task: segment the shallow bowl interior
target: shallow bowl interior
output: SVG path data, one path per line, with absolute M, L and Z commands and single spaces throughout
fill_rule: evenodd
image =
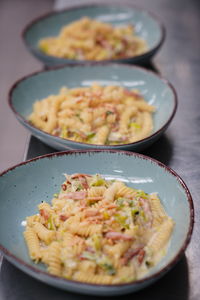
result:
M 176 95 L 172 86 L 168 84 L 166 80 L 160 78 L 153 73 L 142 68 L 126 65 L 113 64 L 91 65 L 83 66 L 79 65 L 73 66 L 68 66 L 51 70 L 39 72 L 35 74 L 26 77 L 15 84 L 11 90 L 10 95 L 10 105 L 19 121 L 35 135 L 47 144 L 59 150 L 64 150 L 68 148 L 73 149 L 106 148 L 111 148 L 138 151 L 148 146 L 156 140 L 167 127 L 175 114 L 177 103 Z M 106 146 L 100 146 L 75 142 L 68 140 L 59 138 L 41 131 L 35 128 L 25 121 L 32 110 L 33 103 L 52 94 L 57 94 L 59 90 L 62 86 L 66 86 L 70 88 L 79 87 L 90 86 L 93 82 L 97 82 L 102 85 L 120 85 L 128 89 L 138 89 L 148 103 L 154 105 L 156 110 L 153 116 L 154 128 L 151 136 L 141 141 L 126 145 Z
M 1 207 L 0 214 L 0 235 L 1 247 L 8 260 L 27 273 L 36 278 L 57 287 L 68 290 L 88 294 L 109 295 L 122 294 L 137 290 L 142 288 L 156 280 L 175 264 L 183 253 L 189 241 L 192 230 L 193 222 L 193 208 L 191 196 L 187 188 L 180 178 L 173 172 L 160 163 L 141 155 L 129 152 L 105 151 L 96 151 L 80 152 L 53 154 L 24 163 L 6 172 L 0 176 L 0 192 L 1 196 L 0 203 Z M 71 174 L 76 172 L 94 174 L 99 173 L 108 179 L 117 179 L 123 181 L 128 185 L 138 189 L 141 189 L 148 193 L 157 192 L 168 215 L 172 217 L 175 222 L 175 226 L 167 254 L 157 266 L 153 267 L 146 279 L 138 281 L 134 283 L 109 286 L 86 284 L 58 278 L 50 275 L 46 273 L 44 267 L 40 264 L 36 265 L 29 259 L 23 236 L 24 227 L 20 224 L 28 216 L 37 213 L 37 205 L 42 201 L 50 202 L 53 194 L 57 193 L 64 178 L 63 173 Z
M 85 16 L 104 22 L 109 23 L 115 26 L 131 24 L 134 26 L 136 34 L 140 37 L 146 40 L 148 45 L 147 56 L 151 56 L 161 45 L 164 39 L 164 28 L 156 18 L 147 12 L 132 5 L 105 4 L 101 3 L 99 4 L 93 4 L 80 6 L 58 12 L 51 13 L 38 18 L 26 27 L 23 33 L 23 37 L 25 42 L 28 47 L 37 58 L 41 60 L 47 65 L 57 65 L 65 63 L 76 62 L 76 60 L 65 59 L 61 59 L 43 54 L 38 48 L 38 43 L 40 39 L 47 37 L 58 35 L 62 27 Z M 130 59 L 134 62 L 140 61 L 140 59 L 144 59 L 143 55 L 138 55 L 140 56 Z M 118 61 L 123 61 L 123 59 Z

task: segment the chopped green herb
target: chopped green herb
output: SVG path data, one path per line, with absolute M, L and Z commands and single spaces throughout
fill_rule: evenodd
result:
M 110 216 L 106 210 L 105 212 L 104 210 L 103 215 L 104 220 L 108 220 L 110 217 Z
M 91 183 L 91 186 L 102 186 L 106 185 L 106 184 L 105 180 L 98 175 L 94 176 L 94 177 Z
M 134 205 L 134 201 L 133 200 L 129 200 L 128 202 L 130 207 L 133 207 Z
M 105 184 L 105 180 L 101 179 L 97 180 L 94 184 L 93 182 L 92 186 L 101 186 Z
M 76 113 L 75 115 L 83 124 L 83 121 L 80 116 L 80 113 Z
M 131 277 L 126 278 L 128 277 L 121 277 L 120 280 L 122 282 L 131 282 L 137 279 L 136 278 L 135 276 L 129 276 Z
M 139 209 L 135 208 L 136 209 L 131 210 L 131 213 L 133 217 L 140 214 L 140 213 Z
M 116 220 L 122 227 L 122 228 L 129 229 L 129 224 L 126 223 L 126 221 L 128 217 L 124 215 L 116 214 L 114 216 Z
M 106 271 L 108 271 L 106 272 L 110 275 L 115 275 L 116 273 L 116 271 L 113 265 L 108 263 L 103 263 L 105 264 L 100 264 L 100 268 L 101 267 Z
M 131 122 L 129 125 L 129 127 L 133 127 L 137 129 L 141 129 L 141 125 L 135 122 Z
M 98 256 L 97 254 L 93 254 L 86 251 L 84 251 L 81 255 L 82 258 L 84 258 L 95 261 L 99 267 L 100 267 L 106 271 L 109 275 L 113 275 L 116 274 L 116 271 L 109 259 L 108 257 L 104 256 Z
M 98 251 L 101 249 L 101 238 L 98 234 L 94 234 L 92 237 L 92 241 L 93 239 L 95 249 Z
M 68 136 L 68 131 L 66 126 L 63 126 L 62 129 L 61 134 L 61 138 L 67 138 Z
M 136 197 L 137 196 L 138 197 L 142 197 L 144 199 L 148 199 L 148 194 L 141 190 L 138 190 L 137 193 Z
M 112 142 L 112 145 L 118 145 L 122 143 L 121 141 L 110 141 L 108 139 L 108 145 L 109 143 L 110 142 Z
M 56 194 L 53 194 L 54 198 L 58 198 L 58 193 L 54 193 Z
M 79 191 L 83 189 L 83 186 L 80 184 L 79 184 L 76 190 Z
M 116 200 L 116 204 L 120 206 L 121 207 L 125 206 L 124 205 L 124 202 L 127 200 L 124 198 L 119 198 Z
M 87 134 L 87 139 L 90 139 L 94 137 L 96 133 L 95 132 L 91 132 Z
M 82 259 L 83 258 L 85 258 L 90 260 L 94 260 L 95 262 L 96 258 L 95 255 L 89 252 L 85 251 L 81 254 Z
M 112 114 L 115 114 L 111 111 L 106 111 L 106 116 L 108 116 Z
M 151 267 L 152 265 L 153 264 L 149 261 L 146 261 L 145 263 L 147 267 Z
M 145 220 L 143 221 L 148 221 L 148 218 L 143 210 L 141 211 L 140 212 L 140 216 Z
M 53 221 L 53 217 L 51 215 L 48 219 L 47 224 L 48 229 L 51 230 L 55 230 L 55 226 Z

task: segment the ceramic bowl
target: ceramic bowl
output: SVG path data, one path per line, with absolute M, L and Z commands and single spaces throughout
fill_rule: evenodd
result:
M 142 38 L 145 39 L 148 45 L 148 49 L 144 54 L 124 59 L 114 60 L 115 62 L 141 64 L 146 63 L 156 53 L 163 43 L 165 35 L 165 31 L 163 26 L 154 15 L 144 10 L 138 8 L 131 4 L 118 5 L 114 2 L 107 3 L 91 4 L 87 4 L 70 8 L 57 12 L 53 12 L 44 15 L 34 20 L 27 25 L 23 31 L 22 36 L 27 49 L 38 59 L 47 66 L 51 66 L 60 65 L 66 63 L 72 63 L 76 62 L 80 63 L 80 61 L 67 59 L 57 58 L 53 56 L 48 56 L 39 50 L 38 45 L 39 40 L 46 37 L 57 36 L 63 26 L 68 24 L 85 16 L 115 25 L 122 25 L 133 24 L 137 35 Z M 87 61 L 82 61 L 83 63 Z
M 192 199 L 189 190 L 183 181 L 174 171 L 157 161 L 142 155 L 130 152 L 107 150 L 102 151 L 98 150 L 93 150 L 89 151 L 84 151 L 64 152 L 45 155 L 20 164 L 4 172 L 0 176 L 0 191 L 1 197 L 0 204 L 1 208 L 0 213 L 0 239 L 1 243 L 0 248 L 7 259 L 17 267 L 35 278 L 53 286 L 63 289 L 79 293 L 105 296 L 114 295 L 118 295 L 136 291 L 145 287 L 154 282 L 172 268 L 181 257 L 189 243 L 193 227 L 194 216 Z M 157 192 L 168 215 L 172 217 L 175 222 L 175 227 L 171 239 L 169 248 L 166 255 L 156 266 L 152 268 L 149 274 L 144 278 L 131 283 L 111 285 L 103 285 L 82 283 L 61 278 L 48 274 L 42 264 L 35 264 L 30 260 L 23 237 L 24 228 L 21 224 L 26 217 L 37 213 L 37 206 L 42 200 L 50 202 L 54 193 L 57 192 L 63 180 L 63 173 L 73 174 L 78 172 L 83 173 L 94 174 L 98 173 L 103 175 L 107 179 L 116 179 L 127 182 L 126 184 L 135 188 L 143 190 L 148 193 Z
M 138 151 L 147 147 L 157 140 L 166 129 L 173 118 L 176 111 L 177 103 L 177 98 L 173 87 L 164 79 L 145 69 L 134 66 L 107 63 L 99 65 L 93 64 L 83 65 L 72 65 L 45 71 L 38 72 L 25 77 L 14 84 L 10 91 L 9 98 L 10 106 L 18 120 L 34 135 L 50 146 L 58 150 L 75 149 L 118 149 Z M 66 86 L 70 88 L 82 86 L 90 86 L 93 82 L 97 82 L 103 85 L 121 85 L 127 89 L 137 88 L 148 103 L 152 104 L 156 107 L 156 111 L 153 116 L 154 128 L 152 134 L 148 137 L 137 142 L 119 145 L 96 145 L 77 142 L 65 139 L 48 134 L 36 128 L 27 122 L 27 117 L 32 111 L 32 105 L 36 100 L 44 98 L 51 94 L 57 94 L 59 90 L 62 86 Z

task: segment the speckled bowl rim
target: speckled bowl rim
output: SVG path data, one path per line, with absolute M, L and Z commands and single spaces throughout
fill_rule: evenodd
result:
M 52 137 L 56 141 L 62 144 L 66 149 L 70 149 L 70 145 L 67 145 L 63 142 L 66 141 L 72 145 L 83 145 L 87 147 L 97 147 L 100 149 L 121 149 L 121 147 L 132 146 L 136 146 L 141 144 L 150 140 L 154 137 L 160 134 L 168 127 L 172 120 L 177 110 L 178 103 L 178 99 L 176 91 L 172 84 L 166 79 L 159 74 L 140 66 L 135 66 L 135 65 L 115 63 L 107 62 L 103 62 L 97 65 L 97 64 L 93 62 L 89 62 L 83 65 L 81 64 L 65 64 L 61 66 L 52 67 L 46 70 L 42 70 L 34 72 L 29 74 L 16 81 L 11 87 L 8 94 L 8 102 L 9 106 L 13 112 L 22 123 L 25 123 L 28 128 L 34 128 L 36 132 L 40 135 L 42 134 L 47 137 Z M 162 127 L 161 127 L 156 131 L 150 135 L 136 142 L 116 145 L 105 145 L 91 144 L 82 142 L 78 142 L 68 139 L 61 138 L 46 132 L 37 128 L 33 125 L 19 113 L 16 111 L 12 102 L 12 95 L 17 86 L 25 80 L 38 75 L 38 74 L 64 69 L 80 67 L 82 68 L 87 67 L 98 67 L 108 66 L 122 68 L 130 68 L 142 71 L 154 76 L 165 84 L 172 91 L 173 97 L 173 107 L 172 112 L 169 116 L 167 120 Z
M 21 33 L 22 40 L 26 46 L 32 53 L 34 52 L 39 54 L 45 58 L 51 59 L 53 61 L 59 63 L 75 63 L 84 64 L 88 62 L 94 62 L 89 60 L 76 60 L 61 58 L 54 56 L 44 54 L 44 53 L 37 48 L 34 47 L 29 44 L 26 38 L 26 34 L 30 28 L 39 22 L 53 15 L 56 15 L 75 10 L 90 7 L 100 7 L 105 6 L 109 7 L 113 6 L 120 7 L 129 7 L 138 11 L 144 12 L 151 18 L 155 21 L 160 29 L 161 34 L 160 38 L 153 48 L 151 48 L 144 53 L 143 54 L 121 59 L 120 60 L 125 63 L 131 60 L 133 64 L 134 63 L 141 61 L 148 56 L 150 56 L 160 48 L 164 41 L 166 36 L 166 31 L 165 27 L 157 15 L 130 2 L 128 3 L 121 3 L 110 0 L 106 1 L 104 0 L 100 2 L 90 1 L 80 5 L 71 5 L 64 9 L 56 11 L 51 11 L 47 13 L 43 14 L 29 22 L 24 28 Z M 95 61 L 96 65 L 102 62 L 116 62 L 120 59 L 108 59 L 110 60 Z
M 169 261 L 167 265 L 163 267 L 160 271 L 158 271 L 153 274 L 142 279 L 127 283 L 115 284 L 110 285 L 102 284 L 97 284 L 81 282 L 73 280 L 67 279 L 50 274 L 45 271 L 39 269 L 25 262 L 21 259 L 17 257 L 4 247 L 0 243 L 0 251 L 12 261 L 13 260 L 27 268 L 36 274 L 42 274 L 46 276 L 57 280 L 61 282 L 73 282 L 77 287 L 81 285 L 87 286 L 106 287 L 106 288 L 111 287 L 138 286 L 137 285 L 145 282 L 151 280 L 158 279 L 168 271 L 179 261 L 187 247 L 191 239 L 192 234 L 194 225 L 194 207 L 192 197 L 190 192 L 187 186 L 183 180 L 174 170 L 153 158 L 137 153 L 128 151 L 116 150 L 77 150 L 73 151 L 65 151 L 43 155 L 26 161 L 18 164 L 2 172 L 0 176 L 1 177 L 15 169 L 22 166 L 41 159 L 58 157 L 63 156 L 80 154 L 101 153 L 109 153 L 125 155 L 149 161 L 158 167 L 162 168 L 171 175 L 177 180 L 184 190 L 188 201 L 190 213 L 190 223 L 188 227 L 188 231 L 185 239 L 176 255 Z

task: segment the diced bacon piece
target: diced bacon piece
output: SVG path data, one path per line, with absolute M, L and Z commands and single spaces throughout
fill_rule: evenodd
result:
M 111 232 L 107 232 L 105 236 L 106 238 L 114 240 L 123 240 L 128 241 L 133 240 L 133 237 L 129 236 L 129 235 L 118 232 L 110 231 Z
M 59 216 L 60 220 L 65 221 L 69 218 L 68 217 L 64 215 L 61 215 Z
M 84 199 L 86 197 L 87 193 L 86 191 L 75 191 L 77 192 L 72 192 L 61 194 L 60 193 L 59 199 L 67 199 L 80 200 Z
M 137 99 L 141 99 L 141 96 L 136 92 L 125 89 L 124 92 L 125 95 L 130 96 L 131 96 Z
M 82 96 L 78 96 L 74 98 L 73 99 L 75 103 L 79 103 L 83 101 L 84 100 Z
M 63 191 L 66 191 L 67 187 L 67 185 L 66 184 L 62 184 L 61 187 Z
M 88 189 L 89 187 L 87 180 L 85 177 L 79 177 L 79 180 L 84 189 Z
M 40 214 L 44 219 L 46 222 L 48 220 L 50 216 L 48 212 L 44 209 L 40 209 Z
M 78 173 L 77 174 L 73 174 L 71 177 L 71 179 L 75 179 L 78 178 L 80 182 L 84 189 L 88 189 L 89 187 L 86 177 L 91 177 L 90 175 Z
M 90 217 L 95 216 L 99 213 L 98 210 L 94 209 L 89 209 L 91 210 L 87 210 L 85 214 L 87 216 L 85 217 Z
M 111 204 L 105 207 L 108 209 L 113 209 L 118 207 L 118 206 L 114 204 Z
M 138 254 L 138 258 L 137 258 L 140 265 L 142 263 L 145 255 L 145 250 L 143 249 L 141 249 Z
M 144 247 L 138 247 L 140 248 L 132 249 L 128 250 L 124 255 L 122 260 L 123 264 L 127 264 L 129 260 L 133 258 L 133 257 L 138 255 L 140 252 L 140 251 L 144 251 L 143 248 Z

